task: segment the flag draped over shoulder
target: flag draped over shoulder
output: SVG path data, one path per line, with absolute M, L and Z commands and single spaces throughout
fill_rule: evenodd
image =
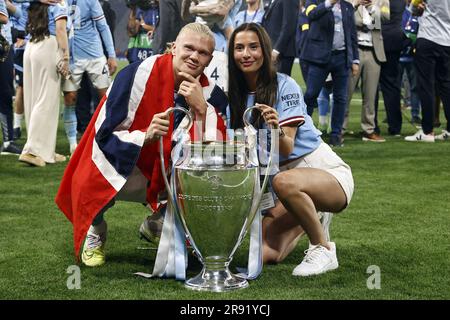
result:
M 101 101 L 65 171 L 55 201 L 59 208 L 73 224 L 74 232 L 74 247 L 76 256 L 78 257 L 82 243 L 94 218 L 115 196 L 125 184 L 132 172 L 134 167 L 138 168 L 148 181 L 147 200 L 156 210 L 158 193 L 164 189 L 159 152 L 159 143 L 144 145 L 145 135 L 154 115 L 163 112 L 174 105 L 174 83 L 171 54 L 150 57 L 140 63 L 128 65 L 118 74 L 108 91 Z M 171 120 L 168 134 L 164 138 L 164 157 L 169 160 L 171 145 L 171 135 L 174 127 Z M 202 74 L 200 81 L 203 87 L 208 87 L 208 80 Z M 225 128 L 222 119 L 216 126 L 223 132 Z M 215 87 L 209 93 L 217 91 Z

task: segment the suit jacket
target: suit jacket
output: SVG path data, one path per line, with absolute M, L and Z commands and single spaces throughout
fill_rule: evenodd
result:
M 403 31 L 402 26 L 402 18 L 405 7 L 405 0 L 390 0 L 390 20 L 388 21 L 382 22 L 382 31 L 384 42 L 384 47 L 386 52 L 399 52 L 408 44 L 408 40 Z
M 152 44 L 153 54 L 159 54 L 164 52 L 166 48 L 166 43 L 175 41 L 178 34 L 181 29 L 186 23 L 181 17 L 181 4 L 182 0 L 161 0 L 159 3 L 160 18 L 159 19 L 154 32 L 154 38 Z
M 384 48 L 383 38 L 381 30 L 381 23 L 389 20 L 390 15 L 389 6 L 389 0 L 380 0 L 376 5 L 372 14 L 371 15 L 372 19 L 374 19 L 374 28 L 371 32 L 374 49 L 375 56 L 378 62 L 385 62 L 386 58 Z M 359 6 L 355 12 L 355 23 L 357 29 L 363 28 L 363 6 Z
M 320 64 L 325 64 L 329 63 L 332 54 L 334 33 L 334 16 L 332 11 L 332 7 L 326 9 L 324 0 L 307 0 L 306 5 L 306 12 L 309 22 L 309 29 L 305 40 L 304 49 L 301 55 L 301 59 L 311 63 Z M 343 0 L 340 0 L 345 41 L 346 62 L 348 67 L 352 66 L 353 61 L 359 59 L 355 24 L 354 17 L 354 10 L 353 5 Z
M 279 52 L 281 56 L 290 57 L 296 57 L 295 41 L 297 20 L 299 9 L 299 0 L 273 0 L 266 10 L 262 21 L 262 25 L 268 33 L 271 39 L 273 48 Z

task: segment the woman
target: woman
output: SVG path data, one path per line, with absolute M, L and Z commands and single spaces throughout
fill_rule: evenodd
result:
M 270 124 L 275 128 L 280 128 L 279 148 L 280 158 L 280 173 L 276 174 L 272 182 L 272 186 L 278 198 L 275 207 L 269 210 L 263 221 L 264 262 L 280 262 L 294 248 L 303 230 L 309 235 L 310 247 L 306 252 L 305 259 L 293 270 L 293 275 L 304 276 L 323 273 L 338 267 L 335 244 L 327 241 L 318 216 L 318 211 L 327 212 L 340 212 L 349 204 L 353 191 L 353 179 L 349 166 L 342 161 L 320 137 L 320 132 L 314 126 L 312 120 L 307 114 L 301 90 L 294 80 L 288 76 L 276 72 L 271 60 L 272 49 L 270 39 L 262 27 L 254 23 L 240 25 L 232 34 L 229 45 L 229 88 L 231 127 L 235 129 L 243 127 L 242 118 L 245 106 L 258 106 L 265 122 L 261 127 Z
M 55 153 L 61 91 L 60 90 L 61 74 L 65 77 L 69 76 L 69 55 L 66 28 L 68 9 L 65 3 L 61 3 L 51 6 L 39 3 L 30 4 L 27 26 L 27 30 L 30 34 L 31 38 L 24 52 L 24 103 L 25 119 L 27 130 L 27 141 L 18 160 L 34 166 L 42 167 L 49 163 L 61 162 L 67 159 L 63 156 Z

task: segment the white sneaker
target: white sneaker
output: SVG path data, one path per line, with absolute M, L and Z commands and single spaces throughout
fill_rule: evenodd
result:
M 415 135 L 405 137 L 405 141 L 409 141 L 413 142 L 417 141 L 428 142 L 435 142 L 435 136 L 432 134 L 424 134 L 422 129 L 418 131 L 414 134 Z
M 450 132 L 446 131 L 447 130 L 442 130 L 442 133 L 438 135 L 435 136 L 435 140 L 450 140 Z
M 338 268 L 338 262 L 336 254 L 336 247 L 334 242 L 327 242 L 332 250 L 328 250 L 328 249 L 321 245 L 316 245 L 311 247 L 305 251 L 305 256 L 302 262 L 293 270 L 292 275 L 297 276 L 308 276 L 321 274 Z

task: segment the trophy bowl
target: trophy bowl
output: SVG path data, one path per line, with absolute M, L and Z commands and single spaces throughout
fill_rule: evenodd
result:
M 241 243 L 255 216 L 261 200 L 260 181 L 260 169 L 258 163 L 251 161 L 249 155 L 251 146 L 243 139 L 228 141 L 200 142 L 184 142 L 181 148 L 181 155 L 173 165 L 171 184 L 165 179 L 167 189 L 175 214 L 179 217 L 187 237 L 203 267 L 201 272 L 196 276 L 185 281 L 185 286 L 190 289 L 206 291 L 221 292 L 248 287 L 247 280 L 230 272 L 229 266 L 235 252 Z M 261 190 L 264 190 L 267 180 L 267 173 Z

